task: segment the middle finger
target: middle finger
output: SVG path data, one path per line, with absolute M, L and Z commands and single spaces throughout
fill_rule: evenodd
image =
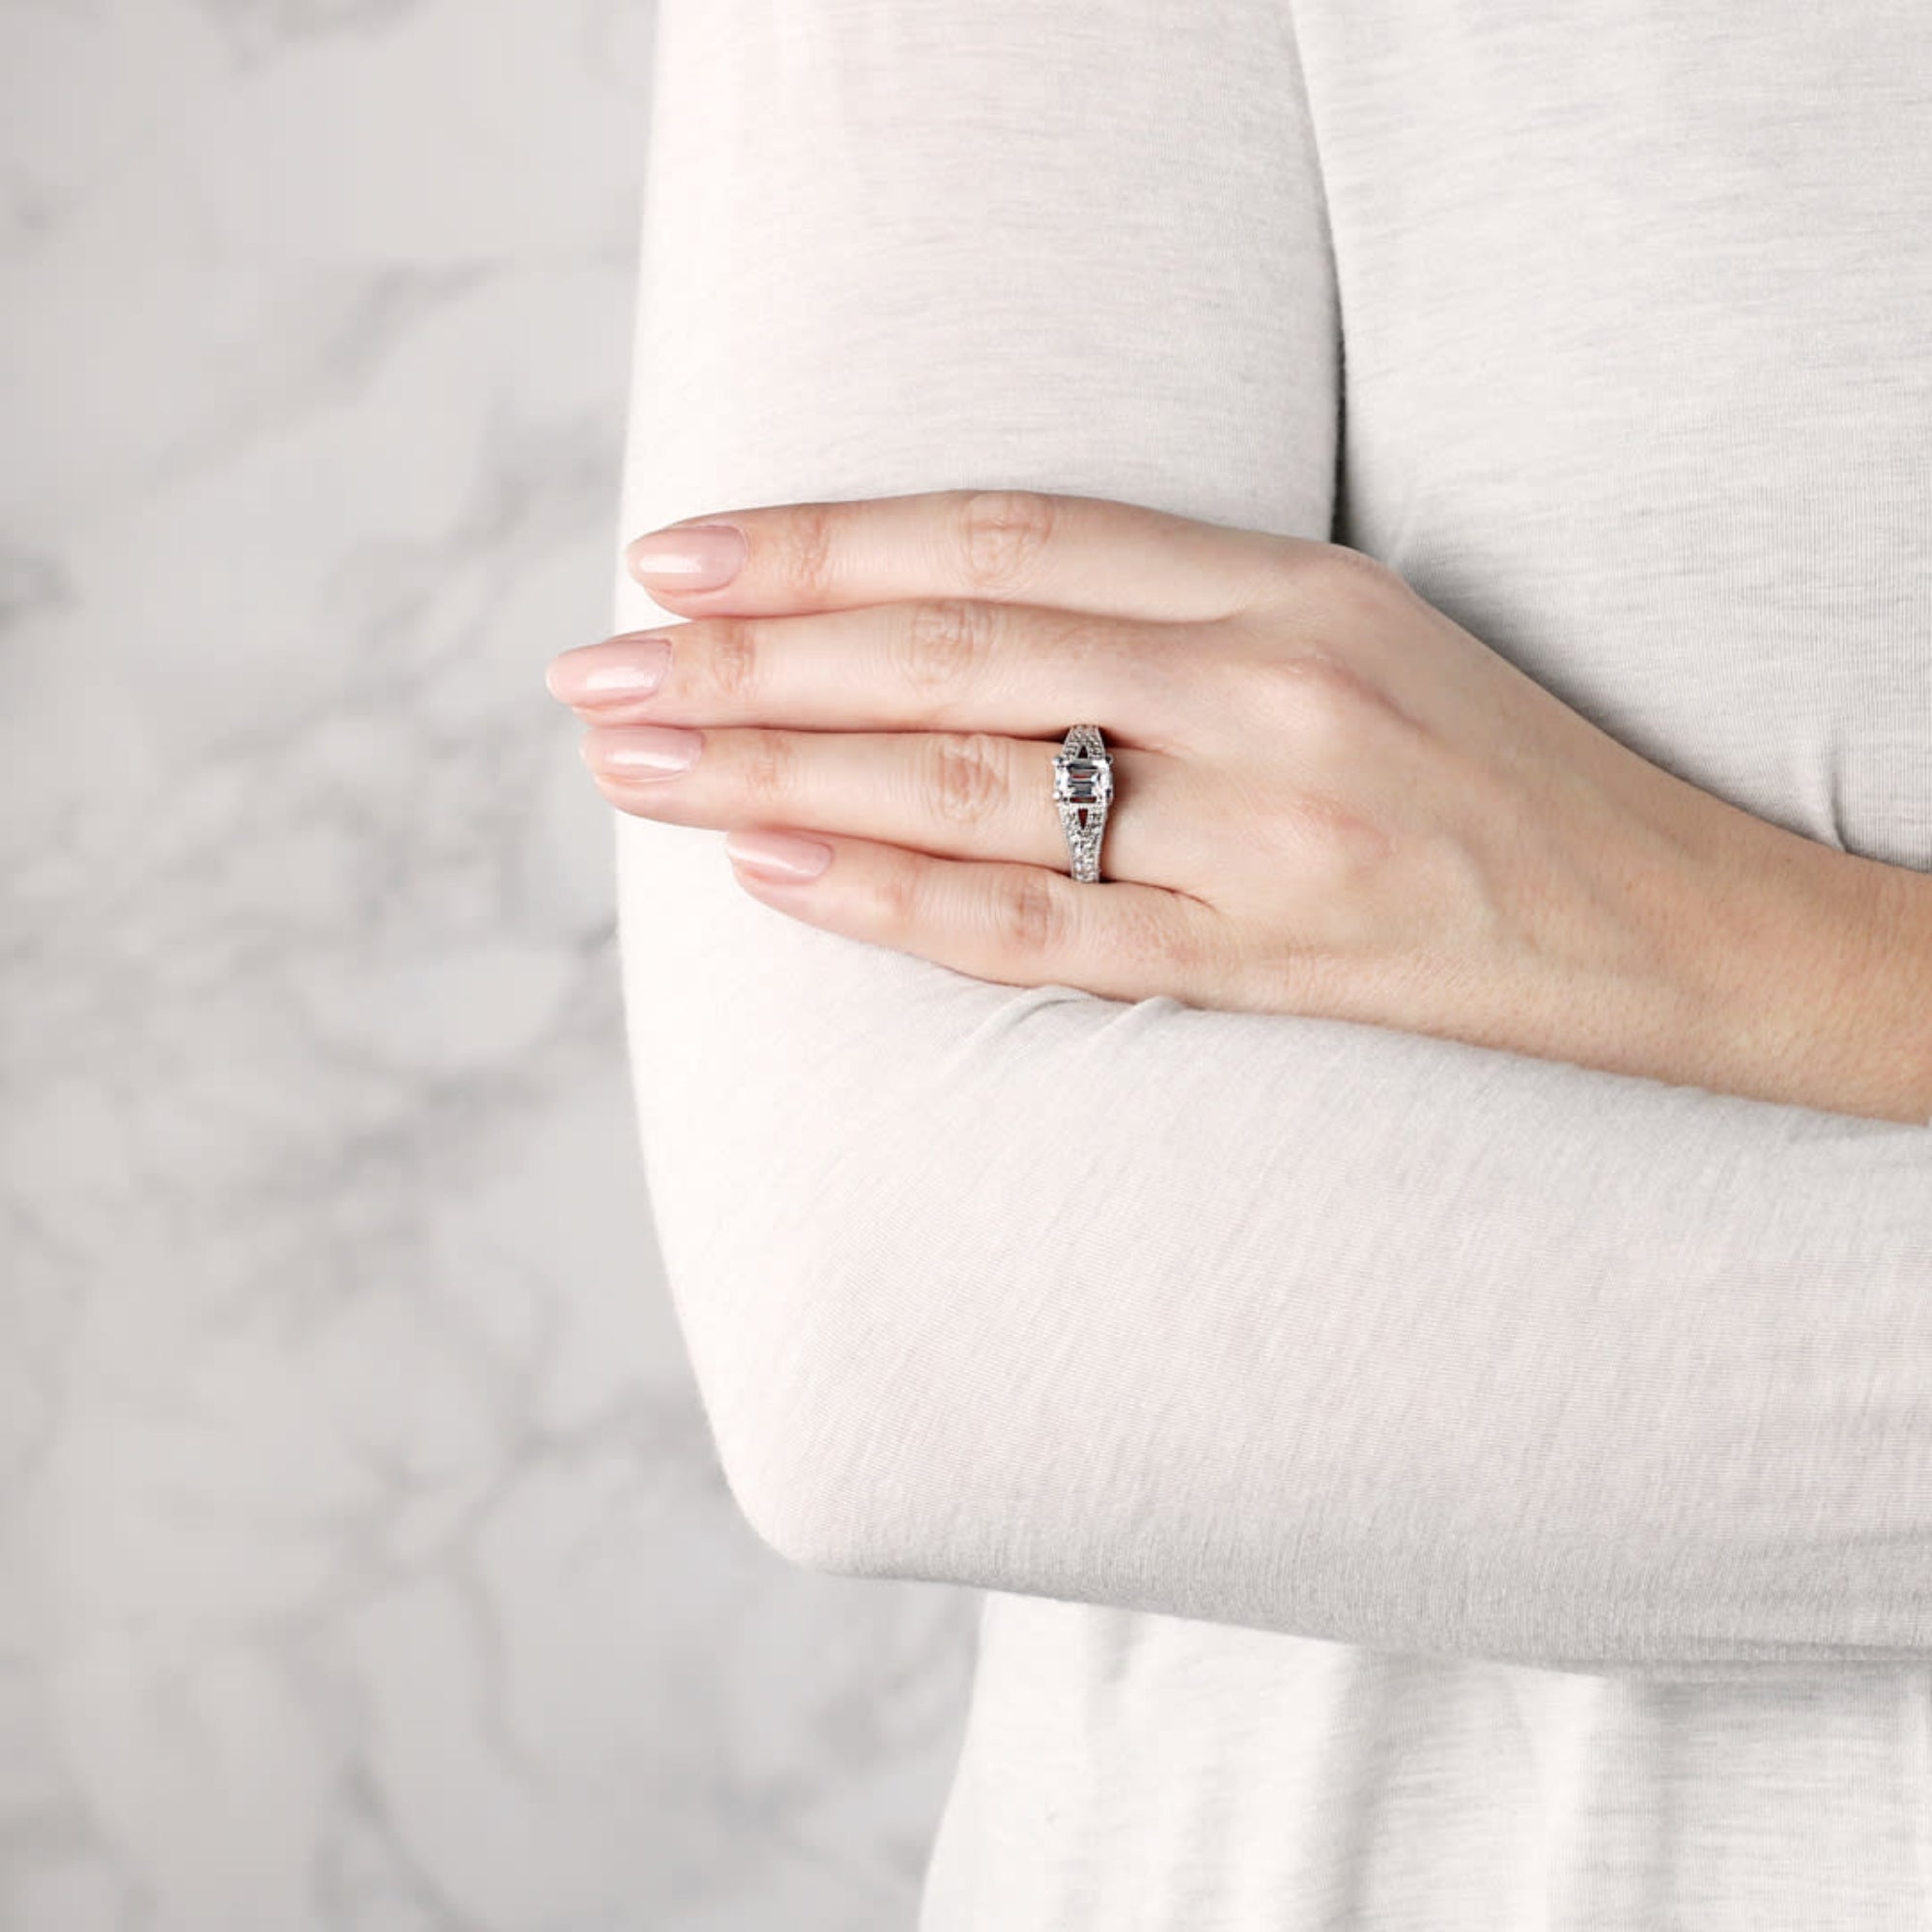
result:
M 596 721 L 808 727 L 944 728 L 1062 735 L 1080 719 L 1104 719 L 1109 734 L 1132 745 L 1172 749 L 1179 745 L 1184 719 L 1201 705 L 1201 627 L 958 598 L 774 617 L 718 617 L 672 625 L 647 635 L 670 643 L 662 682 L 647 696 L 592 689 L 592 679 L 641 655 L 645 634 L 632 634 L 561 653 L 548 677 L 553 694 Z

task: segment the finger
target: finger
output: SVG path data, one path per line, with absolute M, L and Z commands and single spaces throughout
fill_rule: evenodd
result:
M 566 651 L 552 662 L 550 689 L 590 722 L 789 725 L 808 728 L 1001 730 L 1018 736 L 1064 734 L 1074 721 L 1099 721 L 1112 739 L 1169 750 L 1192 741 L 1186 722 L 1221 704 L 1222 680 L 1206 674 L 1203 654 L 1222 633 L 1037 606 L 942 599 L 779 616 L 698 619 L 668 627 L 668 656 L 658 686 L 644 695 L 620 689 L 613 671 L 663 646 L 628 635 Z
M 1064 873 L 1021 864 L 947 859 L 887 843 L 830 837 L 831 861 L 814 878 L 780 882 L 734 861 L 733 871 L 745 889 L 792 916 L 861 940 L 893 947 L 983 980 L 1022 985 L 1063 984 L 1117 1000 L 1135 1001 L 1160 994 L 1209 1007 L 1229 997 L 1225 918 L 1200 900 L 1149 884 L 1078 882 Z
M 581 750 L 611 804 L 636 815 L 687 825 L 732 827 L 774 824 L 911 846 L 943 856 L 1009 861 L 1067 871 L 1070 853 L 1053 790 L 1057 744 L 978 732 L 833 733 L 747 728 L 676 733 L 701 741 L 696 760 L 668 778 L 626 776 L 611 756 L 666 738 L 655 727 L 599 726 L 586 731 Z M 1177 888 L 1212 859 L 1188 831 L 1209 823 L 1209 803 L 1193 796 L 1199 769 L 1154 753 L 1118 751 L 1114 753 L 1115 791 L 1102 839 L 1102 882 L 1125 880 Z
M 1028 603 L 1173 623 L 1223 617 L 1263 599 L 1298 556 L 1330 548 L 1312 540 L 1269 534 L 1099 497 L 1000 489 L 950 491 L 760 507 L 691 518 L 633 541 L 625 553 L 627 565 L 667 610 L 755 614 L 845 609 L 922 597 L 954 597 Z M 723 525 L 743 533 L 743 554 L 728 582 L 711 582 L 698 568 L 693 533 Z

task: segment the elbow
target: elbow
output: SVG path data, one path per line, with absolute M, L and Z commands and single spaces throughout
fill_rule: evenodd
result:
M 838 1322 L 822 1292 L 788 1266 L 781 1289 L 749 1309 L 743 1296 L 707 1298 L 710 1309 L 735 1301 L 729 1331 L 707 1336 L 699 1390 L 728 1497 L 759 1541 L 794 1567 L 838 1576 L 872 1576 L 891 1549 L 877 1456 L 880 1409 L 860 1369 L 861 1352 L 835 1345 Z
M 726 1489 L 738 1512 L 761 1544 L 793 1567 L 831 1576 L 866 1575 L 856 1555 L 851 1510 L 828 1498 L 822 1482 L 807 1473 L 809 1464 L 778 1444 L 749 1459 L 740 1447 L 727 1456 L 721 1447 L 721 1463 Z

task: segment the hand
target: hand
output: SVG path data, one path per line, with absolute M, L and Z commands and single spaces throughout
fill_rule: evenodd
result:
M 1000 982 L 1069 985 L 1122 1001 L 1165 994 L 1192 1005 L 1344 1018 L 1662 1078 L 1755 1092 L 1743 1027 L 1717 1023 L 1736 989 L 1734 936 L 1761 929 L 1787 886 L 1812 891 L 1811 845 L 1676 779 L 1600 731 L 1362 553 L 1093 497 L 964 490 L 865 500 L 793 504 L 687 520 L 630 547 L 626 559 L 659 604 L 692 618 L 668 631 L 668 672 L 649 696 L 615 681 L 652 657 L 639 633 L 565 652 L 550 666 L 551 691 L 593 723 L 582 752 L 618 810 L 681 824 L 723 828 L 743 887 L 787 915 Z M 1051 768 L 1068 727 L 1084 721 L 1103 727 L 1117 781 L 1095 885 L 1071 879 Z M 734 571 L 705 579 L 693 541 L 728 521 Z M 681 773 L 625 768 L 621 759 L 672 749 L 696 756 Z M 801 878 L 796 859 L 816 853 L 824 869 Z

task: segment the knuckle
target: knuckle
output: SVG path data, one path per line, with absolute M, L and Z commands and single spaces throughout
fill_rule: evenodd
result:
M 1269 615 L 1290 595 L 1297 559 L 1303 548 L 1312 547 L 1312 540 L 1251 530 L 1239 533 L 1248 541 L 1230 547 L 1217 576 L 1227 601 L 1224 616 L 1230 619 Z
M 923 925 L 924 898 L 923 882 L 928 875 L 923 867 L 909 860 L 883 867 L 875 876 L 871 895 L 871 911 L 880 930 L 900 934 L 921 930 Z
M 968 686 L 989 653 L 992 630 L 989 607 L 964 598 L 938 599 L 915 605 L 896 641 L 899 672 L 915 691 L 942 700 Z
M 977 589 L 989 592 L 1008 591 L 1027 582 L 1053 531 L 1056 512 L 1052 497 L 1044 493 L 1025 490 L 989 490 L 971 493 L 962 499 L 958 511 L 958 549 L 966 580 Z
M 1064 951 L 1073 921 L 1064 883 L 1056 876 L 1035 867 L 1016 867 L 997 886 L 993 908 L 997 939 L 1010 954 L 1057 956 Z
M 1205 935 L 1198 921 L 1189 915 L 1188 905 L 1179 899 L 1145 907 L 1138 912 L 1132 923 L 1131 944 L 1140 957 L 1151 963 L 1164 977 L 1171 977 L 1189 986 L 1195 985 L 1209 958 Z
M 786 804 L 795 795 L 798 767 L 797 746 L 791 734 L 775 728 L 756 727 L 741 730 L 737 735 L 736 775 L 740 788 L 748 798 L 767 807 Z
M 1303 757 L 1342 757 L 1359 748 L 1366 709 L 1377 700 L 1363 677 L 1345 662 L 1323 651 L 1313 650 L 1254 661 L 1250 696 L 1272 729 L 1289 738 Z
M 1010 770 L 1006 742 L 990 733 L 947 731 L 928 734 L 926 784 L 927 794 L 939 816 L 950 823 L 981 825 L 996 815 L 1010 795 Z
M 1400 574 L 1377 558 L 1345 546 L 1328 545 L 1316 579 L 1320 625 L 1357 637 L 1377 636 L 1405 621 L 1411 613 L 1417 594 Z
M 753 620 L 736 618 L 706 619 L 704 646 L 700 659 L 712 695 L 733 706 L 749 703 L 757 692 L 761 654 L 758 625 Z
M 828 601 L 834 589 L 836 541 L 838 519 L 837 506 L 828 502 L 807 502 L 796 505 L 781 524 L 781 567 L 786 586 L 808 603 Z
M 1350 546 L 1323 542 L 1300 554 L 1295 569 L 1306 594 L 1321 605 L 1335 605 L 1351 611 L 1361 608 L 1379 611 L 1400 588 L 1406 588 L 1400 576 L 1380 560 Z
M 1100 662 L 1115 677 L 1129 678 L 1143 686 L 1156 683 L 1156 674 L 1175 667 L 1180 654 L 1153 631 L 1123 622 L 1111 614 L 1041 607 L 1028 613 L 1030 639 L 1037 639 L 1037 653 L 1047 657 L 1055 668 L 1082 668 Z
M 1387 863 L 1393 851 L 1393 841 L 1381 827 L 1328 793 L 1307 792 L 1291 809 L 1296 865 L 1305 883 L 1324 895 L 1354 903 Z
M 1324 542 L 1310 562 L 1321 582 L 1333 583 L 1337 589 L 1361 593 L 1383 591 L 1399 580 L 1386 564 L 1367 553 L 1347 545 Z
M 1280 539 L 1273 573 L 1275 594 L 1271 603 L 1292 612 L 1298 620 L 1316 629 L 1387 621 L 1394 601 L 1408 590 L 1405 580 L 1381 560 L 1349 546 L 1312 539 Z

